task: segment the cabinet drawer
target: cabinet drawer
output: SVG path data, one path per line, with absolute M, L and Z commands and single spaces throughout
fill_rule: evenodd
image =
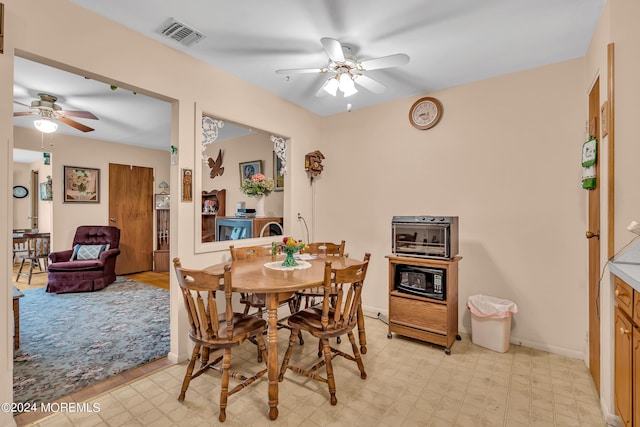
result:
M 614 276 L 614 280 L 615 286 L 614 292 L 615 300 L 619 307 L 625 314 L 631 318 L 633 315 L 634 295 L 634 291 L 632 287 L 627 284 L 616 276 Z
M 431 303 L 402 297 L 391 296 L 390 299 L 389 315 L 393 322 L 403 325 L 426 330 L 443 334 L 447 334 L 447 308 L 446 304 Z

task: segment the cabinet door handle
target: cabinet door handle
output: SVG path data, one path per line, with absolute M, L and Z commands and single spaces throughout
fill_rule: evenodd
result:
M 623 335 L 630 334 L 630 330 L 627 330 L 622 327 L 620 327 L 620 333 Z
M 619 289 L 616 289 L 614 293 L 617 298 L 620 294 L 620 293 Z

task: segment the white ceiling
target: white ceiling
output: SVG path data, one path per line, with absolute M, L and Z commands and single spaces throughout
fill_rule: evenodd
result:
M 474 81 L 583 56 L 586 52 L 605 0 L 405 0 L 393 2 L 386 0 L 322 0 L 306 1 L 284 0 L 246 0 L 233 2 L 218 0 L 112 0 L 105 2 L 90 0 L 70 0 L 75 3 L 263 88 L 320 115 L 329 115 L 346 111 L 348 103 L 356 109 L 404 97 L 415 96 Z M 157 120 L 160 114 L 170 115 L 169 104 L 119 89 L 112 91 L 107 84 L 72 76 L 24 60 L 16 61 L 15 99 L 27 104 L 43 91 L 59 96 L 62 109 L 92 111 L 100 121 L 77 119 L 97 130 L 88 137 L 124 143 L 158 145 L 162 148 L 169 148 L 168 120 Z M 297 74 L 289 76 L 275 73 L 278 69 L 326 67 L 327 57 L 320 42 L 321 37 L 331 37 L 350 47 L 355 55 L 362 60 L 400 53 L 407 54 L 411 59 L 408 65 L 366 72 L 368 76 L 388 87 L 384 94 L 374 94 L 362 88 L 352 97 L 314 96 L 328 76 L 324 74 Z M 207 38 L 188 48 L 154 32 L 167 18 L 174 18 L 204 34 Z M 31 126 L 34 117 L 14 119 L 17 126 Z M 81 133 L 62 124 L 58 132 Z M 16 111 L 25 111 L 25 107 L 16 105 Z

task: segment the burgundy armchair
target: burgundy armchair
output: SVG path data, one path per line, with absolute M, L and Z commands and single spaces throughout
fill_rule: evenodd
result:
M 48 281 L 46 292 L 57 293 L 96 291 L 104 288 L 116 279 L 115 269 L 116 259 L 120 252 L 119 245 L 120 229 L 112 226 L 80 226 L 76 231 L 73 241 L 73 249 L 49 253 L 51 263 L 48 267 Z

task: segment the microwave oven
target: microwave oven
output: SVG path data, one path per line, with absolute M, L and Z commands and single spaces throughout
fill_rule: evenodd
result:
M 422 216 L 393 216 L 392 221 L 392 252 L 398 256 L 441 259 L 448 260 L 458 255 L 458 216 Z
M 396 291 L 438 300 L 446 300 L 446 270 L 437 268 L 417 266 L 400 264 L 396 264 L 394 275 L 394 288 Z

